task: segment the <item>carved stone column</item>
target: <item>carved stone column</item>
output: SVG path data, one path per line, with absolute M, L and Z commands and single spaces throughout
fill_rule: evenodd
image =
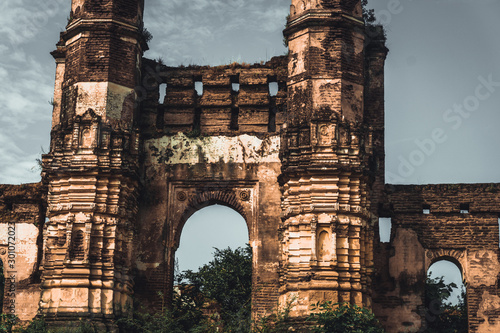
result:
M 49 188 L 47 221 L 44 227 L 44 253 L 40 310 L 49 322 L 54 323 L 90 318 L 111 329 L 114 318 L 128 312 L 132 305 L 133 280 L 130 273 L 134 224 L 137 209 L 138 181 L 138 133 L 134 118 L 136 103 L 135 87 L 140 78 L 140 60 L 147 47 L 142 34 L 143 0 L 80 1 L 73 0 L 69 23 L 53 55 L 58 63 L 56 79 L 54 110 L 50 152 L 43 156 L 43 177 Z
M 371 172 L 369 163 L 373 149 L 371 128 L 365 116 L 366 63 L 365 54 L 365 28 L 360 1 L 303 1 L 293 0 L 287 27 L 284 32 L 289 46 L 288 112 L 281 153 L 283 163 L 281 179 L 282 189 L 282 234 L 287 235 L 282 242 L 280 302 L 282 306 L 295 301 L 291 317 L 302 318 L 310 314 L 312 304 L 325 301 L 346 302 L 362 306 L 371 306 L 370 275 L 373 269 L 372 250 L 372 220 L 370 200 Z

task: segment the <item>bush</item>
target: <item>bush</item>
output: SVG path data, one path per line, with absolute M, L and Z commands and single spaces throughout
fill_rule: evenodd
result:
M 457 288 L 456 284 L 452 283 L 448 284 L 445 283 L 443 277 L 433 278 L 429 275 L 426 281 L 425 303 L 427 311 L 426 316 L 427 325 L 425 333 L 464 333 L 468 332 L 468 322 L 465 292 L 463 289 L 457 305 L 452 305 L 448 300 L 453 290 Z
M 314 308 L 322 310 L 320 312 L 311 314 L 308 320 L 318 325 L 314 326 L 314 332 L 323 333 L 385 333 L 382 327 L 371 311 L 354 305 L 326 302 L 321 304 L 316 304 Z
M 4 314 L 0 314 L 0 332 L 11 332 L 12 330 L 12 328 L 15 324 L 17 319 L 16 316 Z

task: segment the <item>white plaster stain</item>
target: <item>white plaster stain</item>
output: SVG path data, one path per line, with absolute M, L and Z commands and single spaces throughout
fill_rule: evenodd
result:
M 181 133 L 174 136 L 167 136 L 160 138 L 146 141 L 145 146 L 154 157 L 169 165 L 180 164 L 215 163 L 219 162 L 230 163 L 266 163 L 279 162 L 280 136 L 274 136 L 264 139 L 246 134 L 234 137 L 221 136 L 217 136 L 190 138 Z M 158 153 L 153 152 L 156 149 Z

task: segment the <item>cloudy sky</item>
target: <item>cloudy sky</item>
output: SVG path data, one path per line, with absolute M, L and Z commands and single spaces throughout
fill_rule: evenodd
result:
M 396 183 L 500 182 L 500 174 L 497 170 L 500 163 L 499 132 L 500 119 L 500 0 L 371 0 L 370 4 L 387 30 L 389 53 L 386 66 L 386 123 L 387 181 Z M 36 161 L 42 150 L 48 150 L 53 84 L 55 66 L 49 52 L 53 50 L 69 14 L 70 0 L 3 0 L 0 6 L 0 183 L 36 182 L 40 179 Z M 167 65 L 209 64 L 214 65 L 235 62 L 259 62 L 285 53 L 281 34 L 289 8 L 290 0 L 146 0 L 145 24 L 154 37 L 146 56 L 153 59 L 162 58 Z

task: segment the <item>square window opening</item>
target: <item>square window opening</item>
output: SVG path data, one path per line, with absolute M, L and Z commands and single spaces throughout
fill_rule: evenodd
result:
M 467 203 L 462 203 L 464 204 L 460 204 L 460 213 L 463 214 L 469 214 L 469 204 Z

